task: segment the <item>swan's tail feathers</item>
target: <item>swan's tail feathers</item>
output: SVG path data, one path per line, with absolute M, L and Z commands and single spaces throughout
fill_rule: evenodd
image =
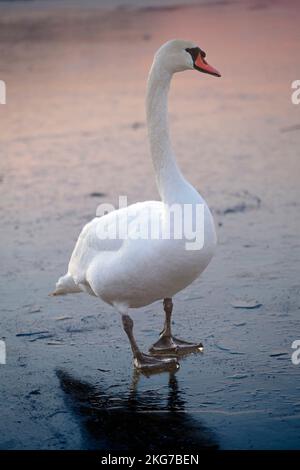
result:
M 63 295 L 82 292 L 82 290 L 75 283 L 72 277 L 68 272 L 67 274 L 59 278 L 58 282 L 56 284 L 55 291 L 48 295 L 54 296 Z

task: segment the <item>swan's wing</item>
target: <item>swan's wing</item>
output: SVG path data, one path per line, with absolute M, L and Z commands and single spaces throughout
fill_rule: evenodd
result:
M 105 253 L 107 257 L 110 253 L 114 254 L 125 246 L 128 240 L 128 233 L 131 237 L 133 232 L 137 232 L 147 219 L 150 213 L 161 211 L 162 203 L 157 201 L 149 201 L 141 203 L 137 203 L 127 207 L 109 213 L 101 217 L 95 217 L 92 221 L 85 225 L 80 234 L 71 257 L 68 270 L 76 284 L 86 284 L 86 272 L 91 263 L 100 253 Z

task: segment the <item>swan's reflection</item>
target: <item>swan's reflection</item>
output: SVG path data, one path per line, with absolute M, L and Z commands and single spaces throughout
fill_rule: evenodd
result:
M 170 373 L 168 391 L 167 404 L 162 404 L 163 398 L 160 393 L 154 390 L 139 392 L 137 387 L 140 376 L 138 372 L 134 371 L 132 382 L 128 396 L 122 396 L 117 394 L 111 395 L 111 387 L 105 390 L 101 387 L 79 380 L 63 370 L 58 370 L 57 374 L 61 387 L 66 394 L 68 403 L 83 422 L 82 431 L 84 440 L 83 447 L 89 449 L 95 449 L 111 451 L 122 451 L 158 452 L 176 450 L 177 452 L 184 451 L 198 451 L 202 448 L 216 449 L 219 445 L 210 430 L 184 412 L 185 402 L 179 389 L 177 379 L 174 373 Z

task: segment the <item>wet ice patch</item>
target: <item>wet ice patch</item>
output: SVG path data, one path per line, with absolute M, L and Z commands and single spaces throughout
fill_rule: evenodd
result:
M 230 346 L 220 343 L 216 343 L 215 345 L 217 349 L 218 349 L 232 355 L 244 355 L 245 353 L 241 351 L 237 351 L 230 347 Z
M 273 351 L 270 353 L 270 357 L 277 357 L 275 358 L 286 356 L 288 355 L 288 352 L 286 351 Z
M 21 332 L 16 334 L 16 337 L 26 338 L 27 339 L 31 342 L 34 342 L 39 340 L 44 339 L 52 338 L 53 336 L 54 335 L 47 330 L 43 330 L 41 331 L 37 331 Z
M 73 318 L 72 316 L 67 315 L 65 316 L 57 317 L 56 316 L 55 321 L 64 321 L 69 320 Z
M 97 191 L 93 191 L 95 192 L 91 192 L 89 195 L 90 197 L 99 198 L 105 197 L 107 196 L 106 193 Z
M 251 193 L 247 190 L 242 190 L 242 191 L 231 193 L 227 193 L 221 192 L 219 196 L 221 200 L 217 200 L 216 207 L 214 208 L 214 212 L 219 215 L 226 215 L 230 214 L 243 213 L 252 210 L 259 209 L 261 205 L 261 199 L 257 196 Z
M 35 305 L 29 305 L 28 308 L 27 313 L 28 313 L 32 314 L 41 312 L 42 310 L 41 306 Z
M 38 335 L 48 334 L 50 332 L 47 330 L 40 330 L 42 331 L 38 331 L 32 332 L 34 331 L 26 332 L 21 332 L 16 334 L 16 337 L 29 337 L 33 336 Z
M 6 364 L 6 346 L 5 341 L 1 340 L 0 341 L 0 364 Z
M 65 343 L 61 340 L 52 340 L 54 341 L 49 341 L 48 340 L 47 345 L 52 346 L 63 346 L 64 344 Z
M 137 130 L 141 128 L 145 127 L 145 123 L 136 121 L 137 122 L 133 122 L 131 126 L 131 127 L 133 130 Z
M 228 376 L 228 380 L 229 379 L 239 380 L 247 378 L 249 376 L 246 374 L 233 374 L 235 375 Z
M 231 306 L 235 308 L 251 309 L 255 309 L 261 307 L 262 305 L 260 302 L 254 299 L 250 299 L 244 298 L 245 299 L 240 298 L 242 299 L 235 299 L 231 301 Z

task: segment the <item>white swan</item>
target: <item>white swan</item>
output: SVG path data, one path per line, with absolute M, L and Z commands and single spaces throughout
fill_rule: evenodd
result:
M 172 297 L 198 277 L 211 260 L 215 249 L 216 237 L 213 219 L 208 206 L 192 185 L 185 180 L 175 161 L 169 137 L 167 113 L 167 97 L 172 75 L 177 72 L 192 69 L 220 77 L 220 73 L 205 61 L 205 53 L 193 43 L 180 40 L 172 40 L 163 45 L 157 52 L 149 75 L 146 101 L 147 121 L 151 153 L 157 180 L 157 185 L 162 201 L 149 201 L 135 204 L 109 213 L 101 217 L 96 217 L 83 228 L 69 262 L 68 273 L 58 280 L 53 295 L 61 295 L 83 291 L 100 298 L 117 309 L 122 316 L 123 326 L 129 338 L 134 358 L 134 364 L 138 369 L 147 372 L 178 367 L 177 359 L 159 357 L 159 355 L 194 351 L 202 348 L 201 343 L 188 343 L 173 337 L 171 331 Z M 204 205 L 204 244 L 201 250 L 186 250 L 186 239 L 162 239 L 162 234 L 170 209 L 175 204 L 182 208 L 187 204 L 192 208 L 191 218 L 195 217 L 194 209 L 198 205 Z M 164 308 L 166 316 L 165 326 L 160 338 L 150 350 L 151 355 L 144 354 L 139 350 L 133 335 L 133 323 L 128 314 L 128 309 L 147 305 L 159 299 L 164 299 Z M 144 223 L 153 223 L 158 218 L 160 222 L 160 231 L 157 239 L 133 239 L 129 236 L 122 238 L 104 239 L 98 235 L 110 229 L 117 223 L 120 231 L 130 220 L 130 233 L 135 232 Z M 170 227 L 174 231 L 174 223 Z

